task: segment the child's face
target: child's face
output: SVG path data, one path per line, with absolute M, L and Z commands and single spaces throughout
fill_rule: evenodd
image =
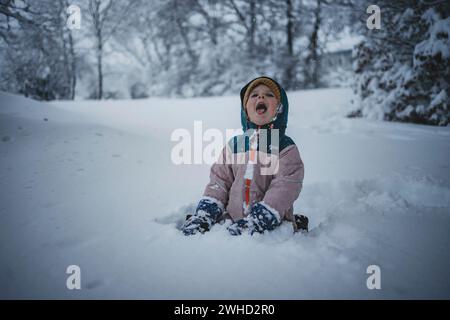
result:
M 260 84 L 253 89 L 250 94 L 247 102 L 246 107 L 247 114 L 251 122 L 257 125 L 263 125 L 268 123 L 272 120 L 275 115 L 279 102 L 275 95 L 270 88 L 263 84 Z

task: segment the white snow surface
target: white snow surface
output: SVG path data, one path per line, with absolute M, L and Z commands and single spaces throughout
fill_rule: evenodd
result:
M 345 299 L 450 298 L 450 128 L 344 118 L 353 96 L 347 88 L 289 92 L 290 114 L 287 133 L 296 142 L 305 165 L 305 178 L 302 192 L 295 204 L 295 212 L 307 215 L 310 220 L 310 233 L 293 235 L 291 224 L 284 223 L 275 231 L 262 235 L 233 237 L 226 232 L 226 225 L 214 225 L 210 233 L 186 237 L 177 229 L 187 213 L 193 211 L 209 178 L 209 165 L 174 165 L 170 156 L 173 145 L 169 135 L 177 128 L 186 128 L 192 133 L 195 119 L 203 121 L 203 129 L 216 128 L 222 130 L 240 127 L 239 96 L 187 99 L 156 99 L 112 101 L 84 101 L 44 103 L 5 93 L 0 95 L 0 298 L 136 299 Z M 379 265 L 381 272 L 381 290 L 368 290 L 366 283 L 368 265 Z M 67 290 L 68 265 L 78 265 L 81 270 L 81 290 Z

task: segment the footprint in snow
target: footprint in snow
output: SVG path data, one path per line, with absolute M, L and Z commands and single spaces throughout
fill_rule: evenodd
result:
M 54 245 L 59 249 L 66 249 L 74 247 L 78 247 L 78 246 L 82 245 L 82 241 L 80 239 L 76 238 L 65 238 L 55 242 Z
M 94 289 L 102 285 L 103 285 L 103 281 L 101 280 L 95 280 L 91 281 L 86 284 L 86 288 L 89 289 Z
M 3 141 L 1 142 L 7 142 L 11 140 L 11 137 L 9 136 L 3 136 L 1 140 Z
M 176 211 L 166 216 L 155 218 L 154 221 L 160 224 L 166 225 L 170 225 L 175 224 L 176 229 L 180 229 L 184 222 L 187 214 L 192 214 L 195 212 L 197 205 L 196 203 L 191 203 L 193 204 L 186 205 L 182 207 Z

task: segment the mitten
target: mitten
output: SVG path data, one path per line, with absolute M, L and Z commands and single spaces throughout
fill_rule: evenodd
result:
M 281 222 L 278 212 L 276 210 L 269 207 L 265 204 L 261 202 L 259 202 L 253 205 L 248 216 L 235 222 L 228 227 L 228 230 L 231 235 L 240 235 L 245 232 L 247 232 L 251 235 L 256 232 L 259 233 L 263 233 L 266 231 L 270 231 L 276 228 Z
M 203 234 L 205 232 L 209 231 L 214 223 L 216 223 L 219 218 L 223 212 L 223 206 L 220 202 L 215 199 L 208 197 L 204 197 L 200 200 L 196 209 L 196 213 L 192 216 L 188 216 L 186 220 L 181 229 L 185 235 L 191 235 L 195 234 L 199 232 Z

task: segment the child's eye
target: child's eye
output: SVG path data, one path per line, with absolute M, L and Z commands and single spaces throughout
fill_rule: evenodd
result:
M 269 97 L 274 97 L 274 94 L 270 92 L 264 94 Z M 253 98 L 254 98 L 258 96 L 258 94 L 256 93 L 254 93 L 249 96 Z

